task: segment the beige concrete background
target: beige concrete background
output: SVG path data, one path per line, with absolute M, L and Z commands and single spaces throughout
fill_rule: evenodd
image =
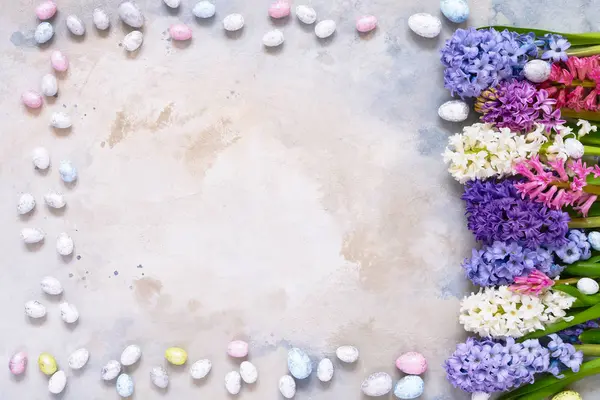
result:
M 287 38 L 283 48 L 268 53 L 261 46 L 261 36 L 275 25 L 265 16 L 269 0 L 217 1 L 217 20 L 200 24 L 190 13 L 195 1 L 184 1 L 179 12 L 168 12 L 159 0 L 140 2 L 147 20 L 144 45 L 135 57 L 128 56 L 118 45 L 127 30 L 116 20 L 116 2 L 58 0 L 60 12 L 54 23 L 57 34 L 51 45 L 40 49 L 32 44 L 35 1 L 4 2 L 0 16 L 0 251 L 2 255 L 0 354 L 4 360 L 21 348 L 30 354 L 30 366 L 22 381 L 0 373 L 0 399 L 48 399 L 46 380 L 34 364 L 40 351 L 53 353 L 70 378 L 63 399 L 117 399 L 114 386 L 100 381 L 100 367 L 132 342 L 143 348 L 142 362 L 130 371 L 136 382 L 136 399 L 226 399 L 222 377 L 238 364 L 226 358 L 226 344 L 237 337 L 251 342 L 250 359 L 259 369 L 259 383 L 241 390 L 242 399 L 278 399 L 277 381 L 286 371 L 286 350 L 293 345 L 307 349 L 316 361 L 344 343 L 358 346 L 362 358 L 353 368 L 339 367 L 330 386 L 312 380 L 299 386 L 297 399 L 361 399 L 360 382 L 371 373 L 384 370 L 398 377 L 393 360 L 404 351 L 421 351 L 430 361 L 424 400 L 466 399 L 447 384 L 440 363 L 465 336 L 457 322 L 458 299 L 468 288 L 458 265 L 474 243 L 464 227 L 460 190 L 446 174 L 440 155 L 447 135 L 459 127 L 438 124 L 436 109 L 449 96 L 443 87 L 437 51 L 443 40 L 421 40 L 408 31 L 405 20 L 414 12 L 438 12 L 437 0 L 313 1 L 321 19 L 332 18 L 339 24 L 334 38 L 320 43 L 311 31 L 292 18 L 280 25 Z M 186 348 L 192 361 L 209 357 L 215 365 L 206 383 L 193 384 L 185 368 L 169 368 L 172 382 L 166 394 L 150 386 L 149 369 L 164 362 L 162 352 L 173 344 Z M 50 72 L 49 53 L 58 48 L 70 56 L 71 68 L 59 81 L 59 98 L 48 100 L 39 114 L 25 111 L 18 99 L 23 90 L 39 87 L 41 75 Z M 61 322 L 57 300 L 43 297 L 38 284 L 46 274 L 59 278 L 66 289 L 63 298 L 79 307 L 80 323 L 72 329 Z M 39 203 L 50 188 L 65 192 L 68 204 L 64 213 L 52 213 L 40 203 L 31 217 L 19 218 L 15 209 L 19 193 L 31 192 Z M 473 4 L 473 25 L 517 19 L 521 2 L 485 2 Z M 191 24 L 195 38 L 187 46 L 170 43 L 165 30 L 177 20 Z M 247 19 L 243 33 L 228 38 L 220 28 L 223 15 L 239 11 Z M 50 149 L 53 166 L 47 175 L 34 171 L 29 154 L 36 145 Z M 75 188 L 66 188 L 58 177 L 57 164 L 68 158 L 79 168 L 80 178 Z M 23 314 L 23 304 L 33 298 L 48 305 L 48 318 L 40 324 L 30 323 Z M 26 249 L 18 237 L 23 227 L 42 227 L 48 234 L 40 248 Z M 92 9 L 103 5 L 112 15 L 113 27 L 107 35 L 97 33 L 91 23 Z M 74 237 L 77 257 L 65 260 L 56 255 L 54 241 L 62 230 Z M 90 364 L 79 374 L 67 369 L 68 353 L 83 346 L 91 350 Z M 354 31 L 354 19 L 361 14 L 375 14 L 380 20 L 378 31 L 361 38 Z M 68 36 L 63 20 L 72 12 L 83 18 L 89 31 L 83 41 Z M 73 117 L 73 129 L 61 135 L 48 128 L 50 114 L 60 109 Z M 444 22 L 444 38 L 456 27 Z

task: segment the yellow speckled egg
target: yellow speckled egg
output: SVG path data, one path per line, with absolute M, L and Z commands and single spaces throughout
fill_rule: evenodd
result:
M 580 394 L 574 391 L 564 391 L 560 393 L 559 393 L 552 398 L 552 400 L 583 400 L 583 399 Z
M 188 355 L 184 349 L 176 347 L 169 347 L 165 352 L 165 357 L 167 361 L 174 365 L 182 365 L 186 363 Z
M 49 376 L 54 374 L 57 370 L 57 363 L 55 359 L 51 354 L 45 353 L 41 353 L 38 358 L 38 365 L 42 373 Z

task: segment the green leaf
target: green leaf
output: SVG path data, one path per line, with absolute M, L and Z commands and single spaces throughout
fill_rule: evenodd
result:
M 600 32 L 576 33 L 564 33 L 539 29 L 525 28 L 521 28 L 509 26 L 496 25 L 498 26 L 490 26 L 479 28 L 480 29 L 493 28 L 500 31 L 507 29 L 507 30 L 523 34 L 532 33 L 539 37 L 549 33 L 561 35 L 568 40 L 573 46 L 592 45 L 600 44 Z
M 574 110 L 570 109 L 563 108 L 561 111 L 561 116 L 567 118 L 585 119 L 591 121 L 600 121 L 600 113 L 591 111 L 582 111 L 578 112 Z
M 567 267 L 564 271 L 567 274 L 573 276 L 578 276 L 585 277 L 596 278 L 600 277 L 600 265 L 593 263 L 578 263 Z
M 600 329 L 593 329 L 585 331 L 580 335 L 579 336 L 579 340 L 584 344 L 600 344 Z
M 570 321 L 565 321 L 563 320 L 546 326 L 543 330 L 539 330 L 531 333 L 520 338 L 519 341 L 522 342 L 529 339 L 534 339 L 546 336 L 548 335 L 594 319 L 600 318 L 600 304 L 595 304 L 589 308 L 573 315 L 575 317 Z

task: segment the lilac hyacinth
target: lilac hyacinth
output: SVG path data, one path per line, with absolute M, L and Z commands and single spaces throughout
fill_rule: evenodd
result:
M 475 180 L 467 183 L 462 199 L 466 202 L 467 226 L 474 233 L 477 240 L 489 245 L 496 241 L 505 242 L 515 242 L 524 247 L 531 249 L 536 249 L 540 247 L 551 248 L 559 248 L 568 243 L 567 238 L 569 217 L 568 213 L 550 209 L 541 203 L 521 198 L 517 192 L 513 181 L 509 180 L 498 181 L 492 180 L 483 181 Z
M 541 58 L 543 59 L 552 60 L 553 62 L 557 62 L 561 61 L 566 62 L 568 58 L 566 51 L 571 47 L 571 44 L 565 39 L 562 36 L 554 34 L 546 34 L 544 37 L 544 51 Z
M 555 253 L 565 264 L 571 264 L 580 260 L 588 260 L 591 256 L 591 246 L 584 232 L 580 230 L 571 230 L 567 236 L 568 243 L 556 249 Z
M 507 243 L 496 241 L 491 245 L 485 246 L 479 250 L 473 249 L 471 258 L 465 259 L 462 265 L 468 278 L 476 285 L 485 287 L 492 286 L 512 284 L 515 278 L 526 276 L 537 270 L 552 278 L 557 276 L 564 268 L 554 263 L 551 251 L 542 247 L 531 249 L 525 248 L 514 242 Z
M 572 344 L 564 343 L 563 340 L 556 334 L 552 334 L 548 336 L 549 341 L 546 347 L 550 352 L 551 357 L 550 366 L 548 371 L 555 376 L 560 377 L 561 372 L 568 369 L 574 372 L 578 372 L 583 360 L 583 353 L 575 349 Z

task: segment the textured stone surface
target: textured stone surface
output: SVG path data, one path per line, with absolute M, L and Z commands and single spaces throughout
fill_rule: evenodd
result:
M 444 89 L 437 50 L 455 27 L 445 21 L 438 39 L 418 39 L 407 27 L 408 16 L 420 11 L 439 16 L 439 0 L 311 1 L 321 19 L 334 18 L 338 28 L 333 38 L 318 42 L 311 26 L 305 27 L 293 17 L 283 23 L 287 44 L 274 53 L 262 49 L 261 38 L 272 26 L 264 8 L 241 0 L 218 1 L 217 18 L 198 22 L 190 11 L 196 2 L 184 0 L 176 17 L 159 1 L 138 1 L 146 18 L 144 46 L 133 56 L 117 46 L 128 31 L 117 19 L 117 0 L 101 3 L 111 16 L 112 28 L 103 34 L 91 28 L 82 43 L 66 35 L 65 16 L 75 13 L 90 27 L 95 1 L 61 0 L 54 39 L 48 47 L 38 48 L 32 39 L 36 23 L 33 2 L 16 0 L 0 12 L 0 132 L 0 203 L 1 249 L 8 266 L 3 271 L 0 305 L 6 328 L 0 331 L 4 363 L 17 351 L 26 351 L 33 359 L 46 350 L 64 365 L 72 351 L 85 346 L 93 356 L 79 375 L 71 377 L 63 398 L 107 399 L 115 397 L 114 388 L 99 381 L 99 370 L 133 340 L 145 351 L 139 369 L 133 372 L 137 399 L 225 398 L 222 377 L 232 367 L 225 351 L 231 339 L 249 340 L 253 362 L 262 373 L 259 384 L 242 394 L 245 400 L 274 398 L 290 346 L 304 347 L 316 361 L 348 342 L 362 351 L 355 369 L 338 371 L 326 390 L 314 378 L 298 389 L 296 398 L 361 400 L 360 383 L 370 374 L 382 370 L 396 376 L 394 360 L 405 351 L 420 351 L 430 363 L 423 400 L 463 400 L 469 398 L 447 385 L 440 363 L 465 336 L 457 320 L 459 298 L 469 289 L 458 265 L 474 244 L 464 225 L 460 189 L 447 175 L 440 155 L 448 135 L 460 126 L 439 121 L 436 108 L 451 97 Z M 471 0 L 471 24 L 505 23 L 567 30 L 600 30 L 600 11 L 591 1 L 575 0 L 565 12 L 564 0 Z M 66 299 L 76 305 L 83 318 L 74 329 L 55 316 L 38 326 L 24 320 L 22 305 L 33 297 L 43 299 L 38 282 L 49 274 L 63 282 Z M 167 396 L 150 384 L 149 369 L 164 362 L 164 349 L 173 346 L 184 347 L 192 360 L 211 358 L 214 370 L 202 386 L 196 386 L 186 373 L 172 374 Z M 65 52 L 72 64 L 60 79 L 60 94 L 34 114 L 22 108 L 17 96 L 51 70 L 48 56 L 54 48 Z M 0 399 L 47 398 L 47 379 L 32 364 L 22 382 L 0 373 Z M 69 206 L 55 213 L 42 206 L 25 222 L 13 210 L 19 193 L 31 192 L 38 200 L 51 189 L 64 192 Z M 25 248 L 18 233 L 27 226 L 41 227 L 51 239 L 67 231 L 78 246 L 72 258 L 62 259 L 49 240 L 33 250 Z M 188 23 L 197 38 L 185 47 L 169 41 L 164 32 L 176 22 Z M 39 145 L 49 149 L 54 164 L 45 176 L 31 167 L 31 150 Z M 62 159 L 71 159 L 81 175 L 75 186 L 64 186 L 57 173 Z M 246 28 L 232 36 L 225 35 L 220 19 L 235 11 L 244 14 Z M 379 18 L 378 30 L 361 38 L 355 30 L 355 19 L 366 12 Z M 47 126 L 54 111 L 68 112 L 74 122 L 71 131 L 57 133 Z M 46 302 L 49 315 L 58 316 L 58 303 Z M 588 378 L 584 397 L 599 383 Z

